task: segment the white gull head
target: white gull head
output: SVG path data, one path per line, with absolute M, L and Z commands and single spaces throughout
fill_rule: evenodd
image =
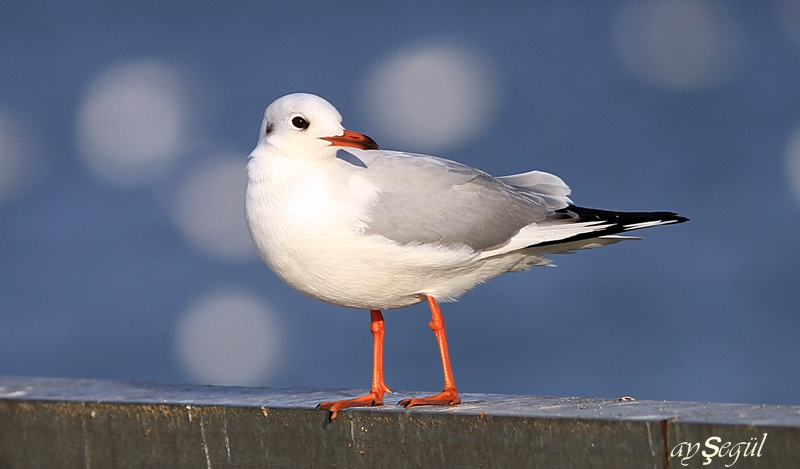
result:
M 252 156 L 257 157 L 265 153 L 277 154 L 294 159 L 311 161 L 320 160 L 330 160 L 335 158 L 337 147 L 347 146 L 365 149 L 378 149 L 377 144 L 366 136 L 345 130 L 341 124 L 343 116 L 328 102 L 317 95 L 302 93 L 288 94 L 276 100 L 266 109 L 258 144 Z

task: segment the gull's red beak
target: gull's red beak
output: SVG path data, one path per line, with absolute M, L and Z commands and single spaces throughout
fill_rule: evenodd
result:
M 371 138 L 365 135 L 347 130 L 344 130 L 344 134 L 341 136 L 321 137 L 321 139 L 331 142 L 333 146 L 338 146 L 359 148 L 365 150 L 378 150 L 379 148 L 378 144 Z

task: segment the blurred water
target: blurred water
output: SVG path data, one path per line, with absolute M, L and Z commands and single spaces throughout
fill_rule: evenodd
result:
M 500 175 L 540 168 L 565 178 L 577 204 L 619 210 L 673 210 L 692 218 L 688 224 L 642 231 L 645 240 L 555 258 L 558 268 L 502 276 L 444 307 L 456 380 L 463 391 L 800 404 L 800 292 L 800 207 L 796 129 L 800 118 L 800 44 L 797 40 L 797 2 L 681 2 L 508 2 L 501 8 L 474 2 L 365 4 L 150 2 L 120 5 L 97 2 L 3 2 L 0 11 L 0 374 L 329 387 L 368 387 L 371 371 L 369 314 L 329 306 L 300 296 L 275 278 L 242 240 L 242 208 L 236 208 L 237 164 L 243 177 L 246 157 L 254 145 L 265 106 L 284 93 L 302 91 L 320 94 L 338 107 L 347 128 L 370 135 L 384 147 L 430 151 Z M 386 312 L 386 381 L 394 389 L 439 389 L 441 372 L 425 306 Z M 237 375 L 203 352 L 237 351 L 252 362 Z M 213 292 L 238 292 L 256 313 L 240 313 L 214 299 Z M 199 304 L 212 304 L 205 326 L 182 327 Z M 213 181 L 204 201 L 191 204 L 197 181 Z M 263 344 L 279 344 L 272 352 L 236 328 L 264 333 Z M 453 134 L 423 135 L 430 124 Z M 242 340 L 225 349 L 226 331 Z M 403 121 L 390 113 L 401 104 Z

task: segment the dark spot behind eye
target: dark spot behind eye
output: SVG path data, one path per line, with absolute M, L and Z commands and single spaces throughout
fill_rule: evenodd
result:
M 304 130 L 308 128 L 310 124 L 304 117 L 300 116 L 295 116 L 291 121 L 292 125 L 296 128 L 300 130 Z
M 265 134 L 268 135 L 273 132 L 274 126 L 271 122 L 267 124 Z

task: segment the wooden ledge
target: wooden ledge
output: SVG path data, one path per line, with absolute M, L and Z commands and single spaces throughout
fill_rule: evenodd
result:
M 0 468 L 119 468 L 368 467 L 451 467 L 632 468 L 725 467 L 800 468 L 800 406 L 790 406 L 518 396 L 489 394 L 462 394 L 463 405 L 439 408 L 425 407 L 406 409 L 392 404 L 403 398 L 426 393 L 395 393 L 384 407 L 345 410 L 331 423 L 327 412 L 314 409 L 319 402 L 358 395 L 364 390 L 343 391 L 203 386 L 39 378 L 0 377 Z

